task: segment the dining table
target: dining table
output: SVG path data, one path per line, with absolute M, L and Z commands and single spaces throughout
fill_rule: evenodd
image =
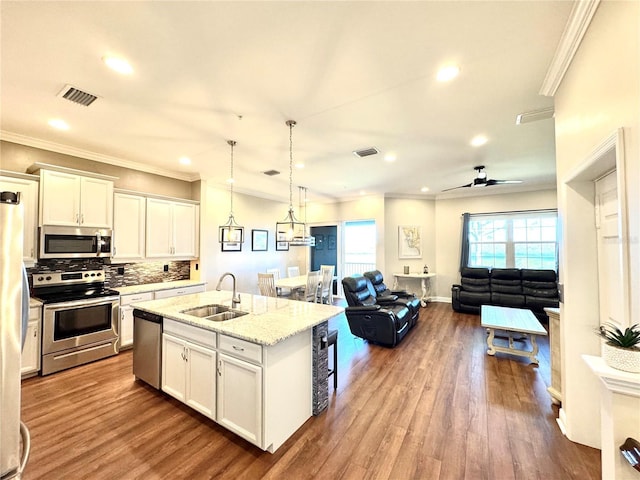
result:
M 283 288 L 293 290 L 298 290 L 306 288 L 307 280 L 307 275 L 305 274 L 291 277 L 287 277 L 275 279 L 274 283 L 277 288 Z

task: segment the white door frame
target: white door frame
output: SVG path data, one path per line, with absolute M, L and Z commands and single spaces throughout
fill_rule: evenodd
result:
M 619 128 L 608 137 L 587 157 L 558 181 L 559 195 L 563 207 L 560 212 L 561 228 L 561 262 L 560 266 L 561 312 L 561 369 L 563 402 L 559 414 L 558 423 L 569 439 L 600 449 L 601 439 L 599 422 L 585 422 L 584 418 L 598 418 L 600 414 L 599 383 L 582 358 L 584 354 L 600 356 L 601 342 L 594 329 L 599 325 L 599 293 L 597 259 L 597 235 L 595 223 L 595 181 L 607 172 L 615 169 L 618 192 L 620 231 L 622 238 L 624 315 L 628 320 L 630 312 L 629 279 L 628 208 L 627 203 L 623 129 Z

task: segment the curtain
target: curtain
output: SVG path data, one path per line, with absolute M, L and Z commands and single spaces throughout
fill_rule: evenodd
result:
M 468 237 L 469 233 L 469 229 L 470 213 L 463 213 L 462 217 L 463 217 L 462 231 L 461 246 L 460 267 L 460 271 L 468 265 L 469 253 L 469 241 Z

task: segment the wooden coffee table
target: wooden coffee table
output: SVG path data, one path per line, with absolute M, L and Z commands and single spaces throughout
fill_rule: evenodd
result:
M 488 355 L 494 355 L 499 352 L 522 356 L 529 358 L 532 363 L 538 364 L 537 353 L 538 355 L 538 347 L 536 340 L 536 335 L 547 335 L 547 332 L 530 310 L 506 307 L 481 305 L 481 326 L 488 329 L 489 333 L 487 340 L 488 349 L 487 351 Z M 528 336 L 531 342 L 532 350 L 524 350 L 515 348 L 513 334 L 519 334 L 524 337 Z M 495 334 L 496 330 L 506 331 L 508 338 L 509 346 L 505 347 L 494 344 Z

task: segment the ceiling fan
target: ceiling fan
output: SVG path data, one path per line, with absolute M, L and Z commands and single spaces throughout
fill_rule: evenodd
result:
M 484 187 L 502 184 L 518 184 L 523 182 L 520 180 L 504 180 L 488 179 L 487 174 L 484 170 L 485 166 L 484 165 L 474 166 L 474 170 L 478 172 L 476 177 L 471 183 L 463 185 L 442 190 L 444 192 L 449 191 L 454 189 L 472 187 Z

